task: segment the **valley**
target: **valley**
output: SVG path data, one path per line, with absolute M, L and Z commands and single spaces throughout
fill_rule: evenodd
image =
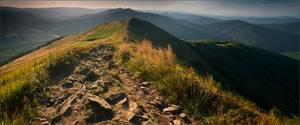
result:
M 250 23 L 240 20 L 222 20 L 209 17 L 203 17 L 195 15 L 170 13 L 155 14 L 147 12 L 142 12 L 127 8 L 108 9 L 92 10 L 76 8 L 78 13 L 79 14 L 75 14 L 70 11 L 73 8 L 28 9 L 1 7 L 1 21 L 4 27 L 1 27 L 1 43 L 4 46 L 8 46 L 12 43 L 16 43 L 16 46 L 12 46 L 11 50 L 15 48 L 19 45 L 24 45 L 24 49 L 14 52 L 6 51 L 6 49 L 1 49 L 2 64 L 17 55 L 24 52 L 28 51 L 41 44 L 35 44 L 32 46 L 27 42 L 34 43 L 44 43 L 59 36 L 69 35 L 70 34 L 83 32 L 97 25 L 112 21 L 118 21 L 133 17 L 148 21 L 152 23 L 181 39 L 189 41 L 194 40 L 212 39 L 217 40 L 232 40 L 256 47 L 270 50 L 276 52 L 282 53 L 291 52 L 298 52 L 299 40 L 299 35 L 296 33 L 299 26 L 299 22 L 294 22 L 286 24 L 256 24 Z M 285 30 L 281 27 L 288 27 L 289 31 Z M 19 38 L 14 37 L 10 34 L 16 34 Z M 31 37 L 30 34 L 36 35 L 38 37 Z
M 145 123 L 163 123 L 182 124 L 190 122 L 194 124 L 224 124 L 233 122 L 237 123 L 266 124 L 291 124 L 298 120 L 281 120 L 271 115 L 274 107 L 287 114 L 297 114 L 297 99 L 298 87 L 296 83 L 298 76 L 297 71 L 298 61 L 289 58 L 269 51 L 255 48 L 233 42 L 208 42 L 192 43 L 183 41 L 149 22 L 135 18 L 131 18 L 126 20 L 107 23 L 96 27 L 84 33 L 66 36 L 24 56 L 0 68 L 1 80 L 0 97 L 4 100 L 0 101 L 2 112 L 17 112 L 30 113 L 26 115 L 19 115 L 13 122 L 21 123 L 34 117 L 33 123 L 77 124 L 89 122 L 102 123 L 122 123 L 126 124 Z M 172 109 L 176 108 L 176 112 L 166 113 L 168 107 Z M 15 110 L 14 107 L 25 107 L 33 108 Z M 98 111 L 105 112 L 110 115 L 102 116 Z M 27 77 L 18 77 L 24 73 Z M 184 112 L 184 119 L 180 114 Z M 275 61 L 279 63 L 269 64 Z M 27 96 L 35 96 L 31 99 Z M 22 101 L 25 103 L 14 103 Z
M 131 1 L 127 3 L 119 1 L 26 1 L 22 4 L 16 2 L 1 1 L 0 9 L 1 21 L 0 44 L 0 124 L 7 125 L 75 125 L 98 124 L 151 125 L 251 125 L 300 125 L 299 108 L 299 37 L 299 17 L 280 13 L 292 10 L 293 6 L 283 11 L 270 11 L 278 7 L 271 4 L 264 3 L 260 5 L 253 2 L 234 2 L 229 4 L 225 1 L 152 1 L 154 5 L 145 5 L 150 1 Z M 173 3 L 162 7 L 161 3 Z M 263 13 L 258 10 L 271 9 Z M 249 12 L 247 6 L 254 8 Z

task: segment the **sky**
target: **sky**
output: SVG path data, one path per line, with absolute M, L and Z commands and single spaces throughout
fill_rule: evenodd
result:
M 144 0 L 109 0 L 99 0 L 87 1 L 79 0 L 73 1 L 69 0 L 69 1 L 54 0 L 50 1 L 44 0 L 23 0 L 19 1 L 15 0 L 1 0 L 0 3 L 1 6 L 7 6 L 25 8 L 36 8 L 59 7 L 71 7 L 94 8 L 116 8 L 120 7 L 125 8 L 130 8 L 138 10 L 145 10 L 168 11 L 172 11 L 190 13 L 201 15 L 208 15 L 231 16 L 267 17 L 282 16 L 287 16 L 300 17 L 300 0 L 192 0 L 194 1 L 188 0 L 183 1 L 175 0 L 172 1 L 168 0 L 156 0 L 152 1 Z

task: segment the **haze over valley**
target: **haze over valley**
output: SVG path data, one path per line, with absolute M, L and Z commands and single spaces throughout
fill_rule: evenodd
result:
M 277 0 L 272 3 L 265 1 L 254 1 L 250 2 L 229 0 L 221 1 L 153 1 L 153 5 L 146 1 L 44 1 L 37 1 L 17 2 L 1 1 L 0 70 L 0 124 L 172 124 L 176 125 L 193 124 L 296 124 L 300 123 L 299 118 L 299 61 L 300 17 L 293 11 L 299 8 L 299 2 L 291 0 L 287 1 Z

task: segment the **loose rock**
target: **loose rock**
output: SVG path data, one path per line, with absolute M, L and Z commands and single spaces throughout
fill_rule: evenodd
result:
M 144 121 L 150 120 L 149 119 L 149 117 L 144 115 L 140 117 L 142 118 L 141 119 Z
M 85 75 L 91 70 L 89 69 L 85 66 L 79 66 L 81 67 L 76 67 L 75 72 L 77 74 Z
M 173 120 L 173 124 L 176 125 L 183 125 L 183 124 L 180 120 L 176 119 L 177 120 Z
M 142 82 L 141 84 L 144 86 L 148 86 L 150 84 L 147 82 Z
M 126 94 L 122 92 L 120 93 L 114 94 L 112 95 L 108 98 L 105 99 L 111 104 L 114 105 L 123 99 L 126 98 Z
M 186 118 L 186 114 L 185 113 L 181 113 L 179 116 L 182 118 Z
M 105 56 L 104 55 L 103 60 L 108 61 L 112 59 L 113 55 L 106 55 L 108 56 Z
M 91 123 L 100 121 L 112 119 L 114 114 L 112 110 L 112 108 L 108 102 L 107 102 L 103 99 L 94 95 L 88 95 L 87 97 L 87 101 L 88 101 L 86 105 L 86 114 L 87 116 L 86 121 Z
M 180 107 L 175 105 L 173 105 L 170 107 L 164 108 L 163 111 L 165 113 L 170 114 L 168 113 L 175 114 L 180 113 Z
M 109 103 L 105 100 L 97 96 L 93 95 L 88 95 L 87 98 L 90 102 L 94 102 L 98 104 L 99 104 L 99 106 L 106 110 L 111 110 L 112 108 Z
M 92 71 L 91 71 L 89 72 L 88 72 L 85 80 L 88 81 L 92 82 L 96 81 L 99 77 L 99 75 Z
M 40 124 L 41 125 L 52 125 L 47 121 L 45 121 Z
M 131 103 L 130 103 L 129 107 L 130 105 L 130 107 L 127 114 L 127 120 L 134 124 L 139 124 L 140 123 L 139 116 L 138 118 L 139 111 L 137 103 L 133 102 Z
M 73 87 L 73 82 L 68 80 L 68 81 L 65 82 L 61 85 L 65 88 L 69 88 Z

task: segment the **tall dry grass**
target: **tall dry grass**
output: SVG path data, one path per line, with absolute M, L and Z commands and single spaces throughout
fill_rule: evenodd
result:
M 132 69 L 136 71 L 139 76 L 144 79 L 152 81 L 153 85 L 160 90 L 161 94 L 167 96 L 169 101 L 174 102 L 191 107 L 187 110 L 202 109 L 207 105 L 208 101 L 212 99 L 217 91 L 218 87 L 214 85 L 214 82 L 211 76 L 207 76 L 203 77 L 198 75 L 194 70 L 194 69 L 186 67 L 178 63 L 175 55 L 174 55 L 170 46 L 166 48 L 157 48 L 153 47 L 151 43 L 145 40 L 133 46 L 129 44 L 124 44 L 120 46 L 116 55 L 117 60 L 121 63 L 127 63 Z M 197 111 L 190 111 L 195 113 L 199 111 Z
M 11 71 L 3 73 L 0 77 L 0 124 L 28 124 L 31 118 L 37 115 L 35 108 L 39 103 L 37 99 L 37 94 L 42 92 L 42 88 L 46 85 L 52 82 L 50 75 L 53 74 L 62 75 L 68 67 L 72 66 L 91 49 L 92 44 L 88 44 L 84 46 L 80 46 L 76 44 L 68 46 L 62 49 L 58 47 L 44 54 L 43 56 L 31 57 L 28 60 L 22 61 L 26 63 L 19 64 L 14 67 L 10 66 Z
M 120 65 L 125 65 L 134 71 L 141 78 L 150 81 L 155 88 L 159 90 L 162 95 L 166 97 L 168 101 L 176 103 L 184 107 L 185 111 L 200 119 L 207 124 L 277 124 L 281 124 L 300 123 L 298 122 L 285 122 L 286 120 L 281 120 L 277 117 L 262 111 L 250 101 L 230 92 L 222 90 L 217 82 L 213 80 L 212 75 L 200 75 L 192 68 L 182 65 L 184 64 L 179 63 L 170 46 L 166 48 L 157 48 L 152 45 L 150 41 L 144 40 L 138 43 L 126 43 L 118 45 L 118 49 L 115 55 L 115 58 Z

